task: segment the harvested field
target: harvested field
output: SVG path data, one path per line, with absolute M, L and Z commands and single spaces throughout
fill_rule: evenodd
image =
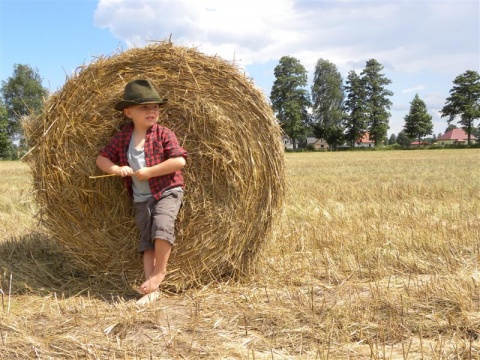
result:
M 5 293 L 0 311 L 0 359 L 202 359 L 480 359 L 480 150 L 455 150 L 286 154 L 287 195 L 285 207 L 272 239 L 259 254 L 255 273 L 241 281 L 216 282 L 177 293 L 164 293 L 161 300 L 143 307 L 137 307 L 131 294 L 108 289 L 108 278 L 88 276 L 78 269 L 58 244 L 41 231 L 32 215 L 35 211 L 33 201 L 27 190 L 32 182 L 27 165 L 16 162 L 0 163 L 0 172 L 6 175 L 1 187 L 0 289 Z

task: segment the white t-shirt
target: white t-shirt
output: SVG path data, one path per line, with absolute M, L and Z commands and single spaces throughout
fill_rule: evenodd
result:
M 144 148 L 137 150 L 134 145 L 133 136 L 132 136 L 127 153 L 127 157 L 129 165 L 135 173 L 139 169 L 146 167 L 146 162 L 145 157 Z M 133 183 L 132 186 L 133 192 L 134 202 L 141 202 L 145 201 L 149 199 L 153 196 L 151 192 L 148 180 L 139 180 L 136 176 L 132 176 Z

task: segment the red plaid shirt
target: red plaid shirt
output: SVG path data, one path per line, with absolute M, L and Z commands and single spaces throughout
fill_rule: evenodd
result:
M 167 128 L 155 123 L 147 132 L 144 147 L 146 164 L 147 168 L 156 165 L 170 158 L 181 157 L 187 158 L 188 154 L 179 144 L 174 132 Z M 129 166 L 127 158 L 127 153 L 134 127 L 133 123 L 129 123 L 118 133 L 114 136 L 104 148 L 100 150 L 99 154 L 109 159 L 114 163 L 120 166 Z M 164 191 L 179 186 L 184 188 L 182 171 L 179 170 L 173 173 L 157 177 L 153 177 L 148 180 L 151 191 L 155 199 L 159 200 Z M 132 197 L 133 193 L 132 185 L 133 181 L 131 176 L 124 177 L 125 185 Z

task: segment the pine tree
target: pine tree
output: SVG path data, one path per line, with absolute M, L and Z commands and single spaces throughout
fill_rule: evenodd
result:
M 288 56 L 283 56 L 274 70 L 274 74 L 276 78 L 272 87 L 270 98 L 272 104 L 272 108 L 284 131 L 293 141 L 294 150 L 296 147 L 296 139 L 305 134 L 310 118 L 308 111 L 310 104 L 309 94 L 305 88 L 307 85 L 307 72 L 298 59 Z
M 419 144 L 423 136 L 429 135 L 433 133 L 433 129 L 432 116 L 428 112 L 425 104 L 419 97 L 417 93 L 414 98 L 410 104 L 410 110 L 408 114 L 404 117 L 405 122 L 404 127 L 405 132 L 409 137 L 418 139 Z
M 364 136 L 367 130 L 366 103 L 365 105 L 366 95 L 362 80 L 355 71 L 351 70 L 348 75 L 346 82 L 345 91 L 347 94 L 346 99 L 343 106 L 344 112 L 343 124 L 345 131 L 345 137 L 351 147 L 354 147 L 355 143 Z
M 476 119 L 480 119 L 480 76 L 478 72 L 469 70 L 464 73 L 456 77 L 454 81 L 454 86 L 450 91 L 450 95 L 446 100 L 445 105 L 441 111 L 443 117 L 449 117 L 448 123 L 450 124 L 455 118 L 456 116 L 460 116 L 460 118 L 457 122 L 461 124 L 463 129 L 468 133 L 468 144 L 470 144 L 471 134 L 473 134 L 474 122 Z
M 392 102 L 386 97 L 394 94 L 384 87 L 392 82 L 381 73 L 383 66 L 373 59 L 367 61 L 365 69 L 361 73 L 362 82 L 365 92 L 365 100 L 368 125 L 368 131 L 371 139 L 375 142 L 375 147 L 385 137 L 389 128 L 389 121 L 390 113 L 387 111 L 390 109 Z

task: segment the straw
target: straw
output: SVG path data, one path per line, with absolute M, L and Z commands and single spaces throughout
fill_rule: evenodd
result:
M 105 175 L 89 176 L 90 179 L 95 179 L 108 177 L 117 176 L 117 174 L 105 174 Z
M 280 128 L 264 95 L 235 65 L 215 56 L 207 56 L 192 48 L 178 47 L 169 42 L 158 42 L 143 48 L 135 48 L 110 57 L 100 57 L 90 64 L 81 66 L 62 88 L 48 99 L 43 115 L 24 121 L 25 134 L 31 151 L 27 158 L 32 170 L 36 198 L 44 224 L 54 238 L 64 246 L 79 267 L 95 275 L 118 277 L 119 287 L 140 280 L 142 274 L 141 261 L 136 249 L 138 234 L 132 214 L 132 206 L 121 178 L 111 175 L 77 176 L 98 173 L 95 162 L 98 152 L 128 120 L 112 107 L 121 97 L 126 83 L 137 78 L 150 78 L 160 94 L 170 100 L 161 110 L 160 122 L 175 132 L 181 144 L 189 153 L 184 173 L 186 188 L 183 205 L 177 220 L 177 240 L 171 258 L 166 282 L 176 289 L 249 273 L 264 244 L 271 238 L 273 226 L 284 199 L 284 162 Z

